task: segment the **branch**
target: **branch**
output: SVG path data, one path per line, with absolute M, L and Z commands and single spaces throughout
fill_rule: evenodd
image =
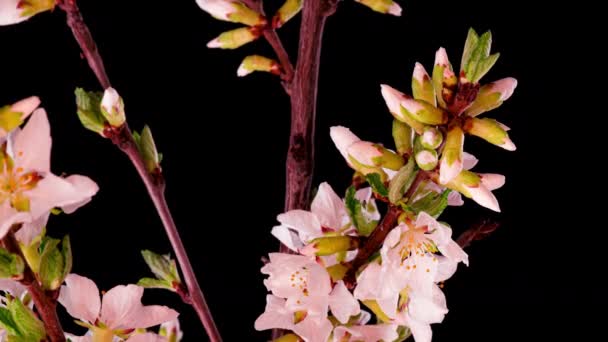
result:
M 20 281 L 27 289 L 33 300 L 37 311 L 45 326 L 46 331 L 52 342 L 65 342 L 66 340 L 59 318 L 56 311 L 56 301 L 55 296 L 49 296 L 40 286 L 34 274 L 26 261 L 23 277 Z M 9 252 L 18 255 L 24 260 L 26 259 L 22 252 L 14 235 L 13 229 L 3 239 L 4 245 Z
M 478 222 L 471 228 L 461 234 L 456 241 L 461 248 L 465 248 L 470 246 L 473 241 L 481 240 L 487 237 L 497 229 L 500 227 L 500 223 L 486 219 Z
M 123 126 L 109 131 L 109 137 L 115 145 L 119 147 L 128 157 L 139 174 L 145 185 L 149 195 L 154 204 L 164 226 L 167 235 L 169 239 L 184 277 L 189 296 L 179 295 L 183 298 L 189 298 L 203 325 L 212 342 L 218 342 L 222 340 L 214 321 L 203 294 L 168 206 L 165 197 L 165 183 L 162 173 L 151 174 L 147 170 L 143 159 L 136 145 L 128 125 L 125 122 Z M 71 28 L 89 64 L 96 75 L 102 87 L 106 88 L 110 86 L 109 78 L 105 72 L 102 60 L 94 40 L 80 13 L 75 0 L 59 0 L 59 7 L 67 14 L 67 23 Z
M 344 278 L 344 283 L 349 289 L 353 289 L 356 284 L 356 273 L 359 268 L 365 264 L 368 260 L 380 247 L 389 233 L 397 224 L 398 217 L 403 211 L 399 208 L 391 205 L 381 221 L 364 243 L 361 246 L 354 260 L 350 262 L 349 269 Z
M 283 85 L 288 94 L 290 94 L 290 85 L 293 79 L 294 73 L 294 69 L 288 54 L 283 45 L 276 31 L 272 26 L 272 22 L 268 21 L 266 25 L 263 29 L 263 34 L 265 38 L 271 46 L 276 54 L 282 69 L 281 77 L 284 81 Z M 265 13 L 262 0 L 242 0 L 242 2 L 250 8 L 265 16 Z

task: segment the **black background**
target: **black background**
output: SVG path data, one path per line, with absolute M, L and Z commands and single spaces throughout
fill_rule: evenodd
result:
M 345 0 L 327 23 L 322 55 L 318 110 L 315 184 L 328 180 L 339 193 L 346 190 L 351 174 L 328 137 L 329 126 L 339 124 L 348 126 L 363 139 L 390 144 L 391 119 L 380 94 L 379 83 L 387 83 L 408 93 L 413 64 L 418 61 L 431 71 L 436 49 L 445 46 L 453 63 L 458 66 L 467 29 L 471 26 L 481 32 L 491 28 L 494 35 L 493 50 L 503 53 L 485 82 L 513 75 L 520 82 L 513 97 L 489 115 L 509 125 L 518 150 L 510 153 L 473 138 L 467 139 L 466 149 L 481 158 L 478 171 L 505 173 L 508 183 L 496 192 L 504 212 L 498 216 L 468 200 L 465 207 L 449 209 L 443 217 L 459 233 L 481 218 L 488 217 L 502 221 L 500 231 L 469 249 L 471 266 L 462 268 L 445 286 L 450 312 L 442 325 L 434 325 L 435 341 L 563 340 L 585 327 L 576 322 L 585 315 L 572 307 L 582 297 L 568 285 L 582 272 L 576 256 L 584 256 L 588 238 L 574 233 L 569 219 L 577 215 L 564 190 L 572 163 L 560 146 L 569 136 L 569 121 L 561 119 L 578 113 L 558 104 L 566 95 L 559 90 L 567 83 L 571 45 L 560 31 L 563 20 L 528 1 L 493 2 L 487 1 L 399 1 L 405 9 L 403 18 L 379 15 L 350 0 Z M 284 159 L 288 140 L 289 102 L 275 76 L 255 74 L 240 80 L 235 71 L 243 57 L 253 53 L 272 54 L 264 40 L 233 51 L 208 50 L 205 44 L 221 32 L 238 26 L 214 20 L 199 9 L 193 0 L 164 1 L 82 1 L 81 8 L 102 52 L 112 84 L 124 98 L 130 126 L 137 129 L 149 123 L 164 158 L 163 166 L 168 181 L 167 198 L 225 341 L 263 341 L 269 335 L 253 331 L 253 321 L 264 309 L 265 294 L 260 258 L 278 247 L 269 232 L 283 206 Z M 48 232 L 56 237 L 69 232 L 75 254 L 74 272 L 90 277 L 105 291 L 116 284 L 132 283 L 149 274 L 138 252 L 142 249 L 169 252 L 163 229 L 140 181 L 127 159 L 107 141 L 81 127 L 75 113 L 73 88 L 100 89 L 64 22 L 64 15 L 58 10 L 38 16 L 20 25 L 0 28 L 0 104 L 7 104 L 33 94 L 40 96 L 50 116 L 54 140 L 53 172 L 89 175 L 102 188 L 92 203 L 71 216 L 53 217 Z M 170 305 L 180 311 L 187 342 L 207 340 L 192 311 L 172 294 L 149 289 L 144 301 Z M 294 20 L 280 30 L 290 54 L 295 57 L 299 19 Z M 281 2 L 267 1 L 269 11 Z M 81 328 L 66 323 L 69 330 L 81 332 Z

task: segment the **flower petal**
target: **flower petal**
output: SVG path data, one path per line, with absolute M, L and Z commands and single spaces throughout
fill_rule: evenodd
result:
M 342 126 L 334 126 L 330 128 L 330 136 L 335 145 L 341 154 L 348 163 L 349 159 L 348 154 L 348 148 L 355 143 L 361 140 L 347 128 Z
M 70 180 L 56 176 L 48 172 L 41 181 L 39 181 L 36 187 L 25 194 L 30 197 L 31 203 L 30 213 L 35 220 L 45 214 L 53 208 L 58 207 L 63 207 L 67 208 L 70 214 L 74 209 L 90 200 L 91 196 L 95 194 L 98 190 L 97 185 L 87 178 L 82 176 L 73 176 Z
M 62 210 L 67 214 L 71 214 L 79 208 L 88 203 L 94 195 L 98 192 L 99 188 L 97 184 L 89 178 L 84 176 L 78 175 L 72 175 L 65 178 L 65 180 L 71 184 L 76 192 L 80 194 L 80 199 L 73 202 L 73 203 L 62 206 Z
M 101 305 L 99 291 L 95 283 L 91 280 L 85 277 L 80 276 L 76 274 L 69 274 L 65 280 L 65 285 L 61 287 L 61 289 L 58 300 L 66 309 L 71 316 L 92 324 L 94 324 L 98 317 Z
M 366 342 L 389 341 L 395 341 L 399 336 L 397 332 L 397 325 L 393 324 L 378 324 L 376 325 L 362 325 L 358 326 L 356 325 L 348 327 L 344 326 L 336 327 L 334 331 L 334 341 L 338 342 L 346 341 L 350 342 L 361 341 Z M 344 339 L 347 332 L 351 335 L 349 339 Z
M 315 214 L 320 223 L 324 227 L 331 228 L 338 231 L 341 228 L 343 219 L 346 215 L 345 206 L 342 200 L 334 191 L 328 183 L 324 182 L 319 185 L 318 191 L 312 202 L 311 207 L 311 212 Z
M 15 24 L 19 23 L 26 20 L 30 18 L 30 16 L 22 16 L 22 9 L 17 6 L 21 2 L 18 0 L 0 0 L 0 26 Z
M 293 318 L 294 313 L 286 309 L 285 304 L 286 300 L 272 295 L 266 295 L 267 302 L 265 312 L 260 315 L 254 324 L 254 328 L 259 331 L 276 328 L 291 330 L 293 327 Z
M 16 165 L 23 168 L 25 172 L 31 171 L 46 172 L 50 171 L 50 157 L 52 141 L 50 133 L 50 127 L 47 115 L 44 109 L 38 108 L 32 115 L 25 126 L 14 138 L 13 151 Z
M 334 287 L 330 295 L 329 300 L 329 305 L 332 313 L 341 323 L 346 324 L 352 315 L 353 316 L 357 315 L 361 312 L 359 302 L 355 299 L 350 291 L 345 286 L 343 281 L 338 281 Z
M 322 235 L 321 225 L 318 219 L 313 213 L 303 210 L 292 210 L 277 216 L 277 220 L 282 224 L 297 231 L 305 244 L 310 240 Z
M 14 224 L 19 223 L 29 222 L 33 219 L 30 214 L 26 212 L 19 212 L 12 208 L 7 200 L 2 204 L 0 204 L 0 239 L 4 238 Z
M 145 333 L 141 334 L 136 334 L 127 339 L 126 342 L 168 342 L 167 338 L 161 336 L 153 333 Z
M 18 282 L 10 279 L 0 279 L 0 291 L 4 291 L 9 293 L 14 297 L 15 297 L 19 298 L 26 290 L 26 288 Z
M 103 297 L 101 313 L 101 321 L 113 330 L 120 329 L 129 329 L 146 328 L 176 319 L 178 315 L 176 311 L 164 306 L 142 306 L 141 299 L 143 295 L 144 288 L 136 285 L 122 285 L 115 287 L 107 292 Z
M 48 213 L 42 215 L 35 220 L 31 222 L 27 222 L 23 223 L 21 228 L 16 232 L 15 236 L 17 240 L 26 246 L 29 246 L 34 239 L 42 233 L 43 228 L 47 225 L 50 214 L 50 212 L 46 212 Z
M 298 234 L 297 234 L 285 226 L 279 225 L 281 226 L 276 226 L 271 229 L 271 234 L 275 237 L 292 251 L 297 251 L 304 246 Z
M 293 331 L 307 342 L 322 342 L 327 341 L 333 329 L 333 325 L 331 323 L 326 317 L 321 315 L 319 316 L 308 315 L 303 321 L 299 323 L 294 326 Z

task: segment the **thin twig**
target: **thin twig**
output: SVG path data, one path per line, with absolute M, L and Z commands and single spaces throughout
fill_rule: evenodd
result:
M 462 248 L 466 248 L 470 246 L 473 241 L 481 240 L 487 237 L 497 229 L 500 227 L 500 223 L 486 219 L 485 219 L 478 222 L 469 229 L 461 234 L 456 241 Z
M 59 318 L 56 311 L 56 299 L 45 292 L 40 286 L 34 274 L 26 262 L 23 277 L 19 282 L 26 287 L 34 302 L 36 310 L 43 322 L 48 336 L 52 342 L 65 342 L 66 340 Z M 3 239 L 4 245 L 9 252 L 18 255 L 24 260 L 26 260 L 20 248 L 12 230 Z
M 276 54 L 282 69 L 281 77 L 283 81 L 283 85 L 287 93 L 290 94 L 290 85 L 293 79 L 294 73 L 294 68 L 291 62 L 288 54 L 283 45 L 281 40 L 276 31 L 272 26 L 272 22 L 270 19 L 263 28 L 263 34 L 265 38 L 271 46 Z M 243 3 L 253 10 L 265 16 L 265 13 L 262 0 L 242 0 Z
M 165 194 L 165 183 L 162 173 L 151 174 L 147 170 L 143 159 L 136 145 L 128 125 L 126 123 L 121 127 L 114 129 L 110 137 L 115 144 L 126 154 L 141 177 L 161 219 L 172 246 L 184 278 L 188 291 L 189 297 L 181 295 L 183 299 L 190 298 L 191 304 L 197 313 L 211 341 L 216 342 L 222 341 L 221 337 L 211 314 L 180 236 L 166 201 Z M 61 0 L 58 5 L 66 12 L 68 25 L 72 28 L 73 33 L 90 65 L 97 77 L 101 85 L 105 88 L 111 84 L 103 66 L 103 60 L 98 52 L 96 44 L 80 13 L 75 0 Z

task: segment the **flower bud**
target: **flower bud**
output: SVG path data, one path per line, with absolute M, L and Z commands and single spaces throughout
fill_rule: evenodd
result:
M 435 169 L 438 163 L 438 158 L 436 150 L 422 149 L 416 153 L 415 158 L 417 164 L 422 170 L 429 171 Z
M 273 18 L 272 23 L 273 28 L 279 28 L 296 15 L 301 11 L 303 0 L 286 0 L 285 2 L 279 9 Z
M 404 165 L 404 161 L 402 157 L 380 145 L 364 141 L 360 141 L 351 145 L 348 149 L 349 158 L 365 166 L 373 166 L 391 169 L 392 170 L 397 170 Z
M 280 67 L 278 63 L 274 60 L 258 55 L 252 55 L 246 57 L 242 62 L 239 67 L 236 74 L 240 77 L 246 76 L 255 71 L 268 72 L 277 75 L 281 74 Z
M 401 106 L 402 101 L 408 98 L 406 95 L 395 89 L 387 85 L 383 84 L 381 86 L 381 92 L 387 106 L 391 114 L 398 120 L 408 125 L 413 129 L 419 134 L 422 134 L 424 128 L 424 124 L 423 124 L 407 114 L 407 112 L 402 111 Z
M 477 136 L 493 144 L 510 151 L 516 150 L 516 146 L 510 139 L 507 133 L 503 128 L 500 123 L 492 119 L 482 118 L 484 119 L 469 118 L 465 121 L 464 130 L 469 134 Z
M 491 191 L 483 183 L 481 177 L 474 173 L 467 170 L 463 171 L 456 177 L 446 184 L 446 187 L 457 191 L 467 197 L 472 199 L 482 206 L 497 212 L 500 212 L 498 201 Z
M 500 174 L 483 173 L 479 173 L 478 176 L 480 177 L 481 181 L 482 184 L 491 191 L 502 187 L 505 183 L 505 176 Z
M 264 16 L 248 7 L 240 2 L 235 0 L 196 0 L 196 1 L 200 8 L 207 12 L 216 19 L 226 21 L 237 23 L 241 23 L 250 26 L 264 26 L 267 22 Z
M 414 70 L 412 80 L 412 93 L 415 99 L 425 101 L 431 105 L 436 106 L 436 102 L 435 91 L 431 80 L 428 74 L 424 68 L 421 63 L 416 62 Z
M 517 85 L 517 79 L 509 77 L 482 86 L 479 90 L 477 97 L 471 105 L 465 112 L 469 116 L 474 117 L 480 114 L 494 109 L 498 107 L 506 100 L 511 97 Z
M 447 123 L 448 119 L 447 113 L 440 109 L 433 106 L 425 101 L 418 100 L 407 98 L 400 101 L 402 113 L 415 119 L 415 120 L 424 124 L 433 125 L 439 125 Z
M 334 254 L 339 252 L 343 252 L 358 249 L 359 241 L 355 237 L 349 236 L 330 236 L 328 237 L 322 237 L 314 239 L 306 246 L 300 250 L 301 254 L 309 256 L 325 256 Z
M 214 39 L 210 41 L 207 45 L 208 48 L 235 49 L 255 40 L 259 38 L 262 32 L 257 28 L 253 27 L 242 27 L 236 29 L 224 32 Z
M 443 141 L 443 135 L 436 127 L 426 126 L 422 134 L 419 139 L 421 146 L 427 149 L 436 149 L 440 146 Z
M 464 133 L 460 126 L 454 124 L 448 131 L 445 146 L 441 158 L 439 182 L 442 184 L 446 184 L 460 173 L 463 168 L 463 155 Z
M 400 120 L 393 119 L 392 133 L 398 153 L 401 155 L 412 154 L 413 132 L 412 128 L 408 125 L 399 121 Z
M 435 64 L 433 69 L 432 78 L 437 100 L 440 107 L 444 108 L 448 107 L 446 103 L 451 103 L 457 86 L 457 79 L 454 73 L 446 52 L 444 48 L 440 48 L 436 53 L 435 60 Z
M 104 93 L 100 106 L 101 112 L 110 125 L 114 127 L 120 127 L 125 123 L 126 119 L 124 106 L 124 102 L 118 93 L 114 88 L 107 88 Z
M 364 5 L 377 12 L 385 14 L 390 14 L 396 16 L 401 16 L 402 10 L 398 4 L 392 0 L 354 0 Z

